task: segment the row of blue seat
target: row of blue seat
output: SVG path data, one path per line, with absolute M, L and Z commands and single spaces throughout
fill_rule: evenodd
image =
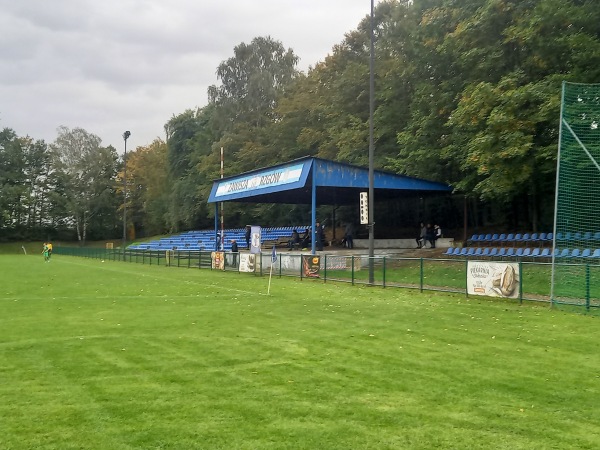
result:
M 552 258 L 552 251 L 550 248 L 508 247 L 468 247 L 460 248 L 449 248 L 444 254 L 445 256 L 475 258 L 529 258 L 533 259 L 540 258 Z M 575 248 L 571 249 L 565 248 L 562 249 L 556 248 L 554 254 L 555 258 L 596 258 L 600 260 L 600 248 L 594 249 L 581 249 Z
M 200 231 L 190 231 L 164 238 L 155 241 L 151 241 L 141 244 L 134 244 L 129 246 L 130 249 L 153 250 L 169 250 L 176 249 L 182 251 L 209 251 L 214 249 L 215 245 L 215 234 L 214 230 L 204 230 Z M 295 228 L 300 231 L 308 227 L 271 227 L 269 228 L 262 228 L 261 233 L 262 242 L 277 241 L 283 239 L 291 239 L 292 232 Z M 225 250 L 230 250 L 233 238 L 237 241 L 239 248 L 246 248 L 245 235 L 245 228 L 225 229 L 223 246 Z
M 531 243 L 543 244 L 552 242 L 554 239 L 554 235 L 551 231 L 550 233 L 510 233 L 506 234 L 502 233 L 476 234 L 472 235 L 468 242 L 469 245 L 478 244 L 490 245 L 491 244 L 499 244 L 501 245 L 522 243 L 526 244 Z M 556 240 L 559 242 L 600 242 L 600 231 L 596 232 L 591 232 L 556 232 Z

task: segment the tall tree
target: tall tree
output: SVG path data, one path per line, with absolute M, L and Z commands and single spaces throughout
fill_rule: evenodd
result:
M 131 222 L 136 232 L 140 231 L 143 235 L 161 234 L 168 231 L 169 191 L 167 156 L 167 144 L 163 141 L 157 138 L 151 145 L 143 147 L 139 147 L 128 155 L 127 162 L 128 194 L 129 192 L 127 208 L 130 212 Z M 122 187 L 122 183 L 118 183 L 119 191 Z M 122 179 L 123 175 L 121 171 L 118 176 Z
M 107 212 L 113 215 L 112 226 L 116 223 L 115 211 L 110 207 L 116 197 L 114 193 L 117 157 L 116 150 L 112 147 L 101 147 L 101 141 L 99 137 L 80 128 L 71 129 L 61 126 L 58 130 L 58 136 L 52 146 L 54 163 L 56 170 L 55 176 L 59 179 L 65 191 L 64 205 L 76 230 L 78 239 L 83 245 L 87 238 L 88 229 L 92 220 L 97 216 Z

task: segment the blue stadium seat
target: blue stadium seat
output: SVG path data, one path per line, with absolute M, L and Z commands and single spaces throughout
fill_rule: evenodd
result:
M 519 258 L 523 257 L 524 251 L 525 249 L 521 247 L 518 247 L 515 252 L 515 254 L 514 256 Z
M 461 248 L 457 247 L 453 249 L 453 252 L 452 256 L 459 256 L 461 252 Z
M 527 248 L 524 248 L 519 256 L 522 258 L 529 258 L 531 255 L 531 248 L 529 247 L 525 247 Z
M 515 235 L 513 233 L 509 233 L 506 238 L 505 242 L 506 244 L 513 243 L 515 239 Z
M 490 251 L 488 256 L 491 257 L 496 257 L 498 254 L 499 249 L 495 247 L 492 247 Z
M 484 248 L 482 253 L 479 255 L 482 257 L 489 257 L 492 249 L 494 248 L 487 247 L 485 248 Z
M 453 252 L 454 252 L 455 248 L 450 247 L 446 250 L 447 251 L 443 253 L 443 255 L 448 256 L 452 256 Z
M 582 239 L 585 241 L 591 241 L 593 237 L 593 235 L 590 231 L 584 233 Z
M 507 248 L 506 252 L 504 256 L 504 257 L 509 258 L 511 258 L 515 256 L 515 249 L 514 247 L 511 247 Z
M 503 248 L 498 249 L 497 255 L 496 256 L 500 258 L 502 258 L 506 255 L 507 249 L 506 247 L 501 247 Z
M 570 250 L 567 248 L 566 248 L 562 250 L 556 249 L 556 252 L 559 254 L 555 254 L 555 257 L 560 258 L 566 258 L 570 256 Z
M 582 251 L 581 256 L 583 258 L 587 258 L 591 257 L 591 249 L 587 248 Z
M 473 256 L 481 256 L 483 252 L 483 248 L 479 247 L 477 248 L 476 248 L 474 253 Z
M 580 257 L 581 254 L 581 250 L 577 248 L 574 248 L 571 253 L 570 256 L 571 258 L 575 258 Z
M 595 249 L 594 251 L 590 257 L 593 258 L 600 258 L 600 248 Z
M 541 249 L 539 247 L 535 247 L 537 248 L 534 248 L 529 256 L 532 258 L 537 258 L 539 257 L 541 253 Z
M 550 258 L 551 256 L 551 249 L 549 248 L 543 248 L 541 251 L 540 255 L 539 253 L 539 258 Z
M 467 256 L 467 252 L 469 251 L 469 248 L 465 247 L 464 246 L 461 250 L 460 248 L 460 252 L 458 256 Z

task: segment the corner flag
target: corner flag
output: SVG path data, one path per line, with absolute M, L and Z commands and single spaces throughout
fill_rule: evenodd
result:
M 273 246 L 272 251 L 271 257 L 272 263 L 275 263 L 277 261 L 277 257 L 276 248 L 277 247 Z

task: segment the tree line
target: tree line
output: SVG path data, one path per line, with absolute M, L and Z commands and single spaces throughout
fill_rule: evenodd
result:
M 445 182 L 455 187 L 454 199 L 416 200 L 404 206 L 382 204 L 378 213 L 398 225 L 410 227 L 433 214 L 449 227 L 460 226 L 463 204 L 467 206 L 469 227 L 548 229 L 552 225 L 561 82 L 565 80 L 587 83 L 600 81 L 600 12 L 593 0 L 388 0 L 377 3 L 374 13 L 375 57 L 375 164 L 378 169 Z M 368 162 L 370 17 L 365 17 L 325 58 L 305 72 L 298 71 L 296 53 L 272 37 L 259 37 L 235 47 L 231 56 L 217 67 L 218 84 L 209 87 L 206 107 L 187 110 L 170 118 L 165 125 L 165 137 L 127 154 L 128 229 L 129 237 L 209 227 L 214 223 L 214 210 L 206 202 L 213 180 L 220 177 L 220 148 L 225 148 L 227 176 L 309 155 L 366 166 Z M 112 147 L 102 148 L 100 139 L 85 130 L 60 128 L 54 144 L 17 136 L 8 128 L 0 134 L 1 229 L 14 235 L 64 230 L 81 239 L 119 237 L 123 200 L 123 161 Z M 306 223 L 309 216 L 305 205 L 232 205 L 225 208 L 225 222 L 232 227 L 259 222 L 275 225 Z M 339 208 L 338 217 L 353 217 L 355 208 Z M 321 217 L 331 214 L 324 208 Z

